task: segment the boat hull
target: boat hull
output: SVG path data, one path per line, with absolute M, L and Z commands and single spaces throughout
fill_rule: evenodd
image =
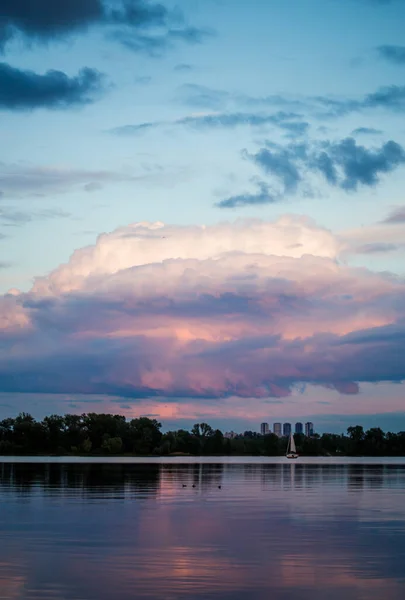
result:
M 296 459 L 300 456 L 297 454 L 290 453 L 286 455 L 286 458 L 289 459 Z

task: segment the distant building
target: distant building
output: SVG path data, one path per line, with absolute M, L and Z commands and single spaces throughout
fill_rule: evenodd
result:
M 274 423 L 273 427 L 273 431 L 276 436 L 281 437 L 282 433 L 282 424 L 280 423 Z
M 266 422 L 262 423 L 261 423 L 260 427 L 260 431 L 261 435 L 268 435 L 269 433 L 269 427 L 268 423 L 264 423 Z
M 305 434 L 308 438 L 309 437 L 313 436 L 314 432 L 314 424 L 311 422 L 306 422 L 305 425 Z
M 229 431 L 231 432 L 227 432 L 224 434 L 224 438 L 229 439 L 233 439 L 238 435 L 233 431 Z
M 292 430 L 291 423 L 284 423 L 283 426 L 283 436 L 290 436 Z
M 303 423 L 299 422 L 298 421 L 295 425 L 295 434 L 303 434 L 304 430 Z

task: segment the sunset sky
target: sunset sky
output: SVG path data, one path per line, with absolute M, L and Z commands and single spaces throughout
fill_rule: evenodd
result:
M 318 431 L 342 431 L 351 423 L 405 431 L 405 93 L 404 0 L 66 0 L 0 0 L 0 106 L 1 112 L 0 187 L 0 419 L 26 411 L 40 418 L 51 413 L 114 412 L 129 416 L 154 415 L 167 429 L 204 421 L 228 430 L 258 429 L 260 421 L 313 420 Z

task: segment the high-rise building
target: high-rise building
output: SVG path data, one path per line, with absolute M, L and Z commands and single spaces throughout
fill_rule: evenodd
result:
M 303 423 L 299 422 L 298 421 L 295 425 L 295 434 L 303 434 L 304 429 L 303 427 Z
M 262 423 L 261 423 L 260 427 L 260 431 L 261 435 L 268 435 L 269 433 L 269 427 L 268 423 L 264 423 L 266 422 Z
M 283 426 L 283 436 L 290 436 L 292 430 L 291 425 L 291 423 L 284 423 Z
M 307 437 L 311 437 L 314 433 L 314 424 L 311 422 L 306 422 L 305 425 L 305 434 Z
M 281 437 L 282 433 L 282 424 L 280 423 L 274 423 L 273 427 L 273 431 L 276 436 Z

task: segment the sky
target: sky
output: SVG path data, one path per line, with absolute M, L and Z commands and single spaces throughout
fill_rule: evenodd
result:
M 0 179 L 0 419 L 26 411 L 39 418 L 51 413 L 114 412 L 129 416 L 154 415 L 167 429 L 205 421 L 228 430 L 258 429 L 261 421 L 313 420 L 318 431 L 342 431 L 353 423 L 405 431 L 405 195 L 405 46 L 403 42 L 405 0 L 64 0 L 0 0 L 0 108 L 1 114 Z

